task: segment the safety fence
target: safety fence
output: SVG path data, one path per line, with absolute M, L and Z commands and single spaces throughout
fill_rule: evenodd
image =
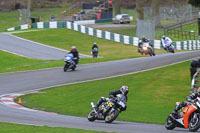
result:
M 137 46 L 139 38 L 125 35 L 123 35 L 107 31 L 100 30 L 85 26 L 84 25 L 71 22 L 61 22 L 53 21 L 51 22 L 40 22 L 34 23 L 31 25 L 29 25 L 27 24 L 7 29 L 7 31 L 22 30 L 32 28 L 48 28 L 52 29 L 61 28 L 65 28 L 80 32 L 88 35 L 113 41 Z M 198 40 L 187 40 L 189 41 L 184 41 L 178 42 L 180 41 L 174 42 L 173 43 L 174 47 L 178 50 L 191 50 L 200 49 L 200 41 Z M 159 40 L 151 40 L 152 44 L 153 44 L 154 48 L 158 49 L 162 49 L 161 41 Z

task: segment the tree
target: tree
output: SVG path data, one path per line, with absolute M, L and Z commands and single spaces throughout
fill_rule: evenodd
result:
M 195 7 L 200 7 L 200 0 L 189 0 L 189 2 L 188 3 Z
M 115 15 L 120 14 L 121 14 L 121 0 L 114 0 L 113 2 L 115 10 Z
M 136 10 L 138 15 L 138 19 L 143 20 L 144 20 L 144 4 L 143 6 L 144 1 L 142 0 L 136 0 Z
M 152 10 L 152 19 L 155 23 L 156 28 L 157 27 L 161 27 L 162 26 L 160 20 L 160 11 L 159 13 L 160 5 L 160 0 L 152 0 L 152 6 L 151 4 Z
M 32 4 L 31 0 L 27 0 L 27 10 L 31 10 L 31 2 Z

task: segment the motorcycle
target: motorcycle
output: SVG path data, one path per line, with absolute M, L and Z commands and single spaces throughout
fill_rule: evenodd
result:
M 117 118 L 119 114 L 122 110 L 122 109 L 126 107 L 126 97 L 124 95 L 120 94 L 118 94 L 116 98 L 107 99 L 107 102 L 103 102 L 96 110 L 95 107 L 95 106 L 93 102 L 91 102 L 91 106 L 93 110 L 89 113 L 88 118 L 88 120 L 92 122 L 96 120 L 105 120 L 105 123 L 111 123 Z
M 174 47 L 171 43 L 171 45 L 166 47 L 166 51 L 170 53 L 175 53 L 174 48 Z
M 64 68 L 64 72 L 65 72 L 69 69 L 73 70 L 74 71 L 76 67 L 75 61 L 73 60 L 74 58 L 75 57 L 71 54 L 67 54 L 69 55 L 66 55 L 64 59 L 65 63 Z
M 98 48 L 95 47 L 92 51 L 93 57 L 93 58 L 97 58 L 98 54 Z
M 142 55 L 146 55 L 155 56 L 155 54 L 152 47 L 150 46 L 149 42 L 144 42 L 141 49 L 141 53 Z
M 173 130 L 176 127 L 186 128 L 190 128 L 188 129 L 193 132 L 197 131 L 200 127 L 200 98 L 197 98 L 197 100 L 195 100 L 195 102 L 187 104 L 187 106 L 183 107 L 179 113 L 178 111 L 178 115 L 175 119 L 175 115 L 174 117 L 173 114 L 170 114 L 167 118 L 165 124 L 165 128 L 169 130 Z M 179 103 L 181 102 L 177 102 L 177 105 L 181 104 Z

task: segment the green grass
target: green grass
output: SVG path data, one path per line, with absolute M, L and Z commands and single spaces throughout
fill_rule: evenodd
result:
M 86 117 L 91 110 L 90 103 L 92 101 L 96 103 L 102 96 L 107 97 L 109 92 L 118 89 L 123 85 L 128 85 L 130 90 L 128 95 L 127 112 L 122 112 L 119 116 L 117 120 L 149 123 L 154 123 L 163 124 L 168 114 L 173 110 L 175 106 L 175 102 L 179 101 L 183 101 L 188 94 L 189 96 L 190 86 L 189 61 L 182 63 L 158 69 L 135 74 L 108 79 L 90 82 L 64 86 L 47 89 L 41 91 L 45 93 L 32 94 L 21 96 L 23 105 L 27 107 L 45 111 L 56 112 L 61 114 Z
M 32 32 L 20 33 L 14 35 L 24 38 L 52 46 L 68 50 L 72 49 L 71 48 L 71 46 L 75 45 L 79 51 L 79 52 L 84 54 L 91 55 L 91 48 L 94 42 L 96 42 L 100 49 L 99 54 L 99 56 L 105 57 L 104 61 L 111 60 L 122 59 L 127 58 L 131 58 L 140 57 L 140 55 L 137 51 L 137 47 L 134 47 L 130 45 L 126 45 L 124 44 L 111 41 L 90 36 L 83 34 L 79 32 L 67 29 L 47 29 L 49 30 L 44 30 Z M 165 51 L 163 50 L 156 50 L 156 54 L 165 53 Z
M 11 12 L 0 12 L 0 32 L 4 31 L 9 28 L 18 26 L 20 25 L 19 20 L 19 11 L 13 11 Z M 46 21 L 50 19 L 52 14 L 54 15 L 59 14 L 65 9 L 63 8 L 35 8 L 32 12 L 31 17 L 40 17 L 40 21 Z
M 0 51 L 0 58 L 1 62 L 0 67 L 0 73 L 11 72 L 27 70 L 39 69 L 43 68 L 56 67 L 65 65 L 63 60 L 54 61 L 56 60 L 41 60 L 31 59 L 15 55 L 2 51 Z
M 35 132 L 40 133 L 104 133 L 106 132 L 96 131 L 92 131 L 79 129 L 65 128 L 52 127 L 42 126 L 33 126 L 17 124 L 6 123 L 0 122 L 0 128 L 1 126 L 0 131 L 2 133 L 28 133 L 26 132 L 31 133 L 37 133 Z

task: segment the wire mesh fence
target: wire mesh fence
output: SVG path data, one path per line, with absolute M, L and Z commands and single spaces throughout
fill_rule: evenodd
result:
M 31 22 L 30 18 L 31 16 L 31 11 L 26 9 L 20 9 L 18 10 L 19 12 L 19 23 L 20 25 L 25 24 L 30 24 Z
M 137 19 L 137 23 L 136 36 L 140 38 L 143 36 L 147 37 L 149 39 L 154 40 L 155 38 L 155 22 L 150 20 L 141 20 Z

